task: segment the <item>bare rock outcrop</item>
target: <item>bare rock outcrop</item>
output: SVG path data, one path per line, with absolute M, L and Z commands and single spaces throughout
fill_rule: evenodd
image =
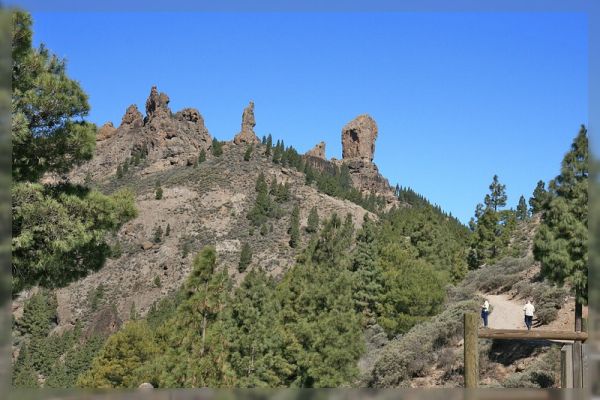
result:
M 385 198 L 390 207 L 397 202 L 392 190 L 387 179 L 380 174 L 378 168 L 373 162 L 373 158 L 375 150 L 375 144 L 378 134 L 378 128 L 374 119 L 367 114 L 362 114 L 357 117 L 345 125 L 342 129 L 342 145 L 343 159 L 333 161 L 339 166 L 344 165 L 348 167 L 353 184 L 357 188 L 364 194 L 368 194 L 372 193 Z
M 326 159 L 326 155 L 325 152 L 326 146 L 325 142 L 322 141 L 316 145 L 310 150 L 305 154 L 308 156 L 315 157 L 323 159 Z
M 260 139 L 256 135 L 254 132 L 254 128 L 256 124 L 254 113 L 254 102 L 250 101 L 249 105 L 244 109 L 242 117 L 241 130 L 234 138 L 233 142 L 236 144 L 256 144 L 260 143 Z
M 159 93 L 156 86 L 152 86 L 150 94 L 146 102 L 146 117 L 147 121 L 149 121 L 156 117 L 171 117 L 171 111 L 168 105 L 170 100 L 168 96 L 164 93 Z
M 89 162 L 73 171 L 71 177 L 76 181 L 81 181 L 88 177 L 94 179 L 107 179 L 116 173 L 118 167 L 137 155 L 145 155 L 144 162 L 139 168 L 146 168 L 151 167 L 154 171 L 161 170 L 173 165 L 188 165 L 193 164 L 201 150 L 210 151 L 212 138 L 199 111 L 193 108 L 186 108 L 174 114 L 169 110 L 169 96 L 161 92 L 153 85 L 146 103 L 146 114 L 145 119 L 136 106 L 131 104 L 127 109 L 122 119 L 121 125 L 115 129 L 110 123 L 101 128 L 94 158 Z
M 375 143 L 378 133 L 377 123 L 368 114 L 364 114 L 357 117 L 344 126 L 342 130 L 342 143 L 343 153 L 342 155 L 344 160 L 359 160 L 372 162 L 375 149 Z
M 96 137 L 96 141 L 102 141 L 107 139 L 115 135 L 117 129 L 114 127 L 113 123 L 109 121 L 103 125 L 98 129 Z
M 135 128 L 140 128 L 143 124 L 143 116 L 134 103 L 127 108 L 125 113 L 122 119 L 120 127 Z

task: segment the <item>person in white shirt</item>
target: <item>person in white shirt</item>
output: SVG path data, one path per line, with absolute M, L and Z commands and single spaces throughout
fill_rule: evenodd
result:
M 523 309 L 525 317 L 525 323 L 527 327 L 528 330 L 531 330 L 535 308 L 529 299 L 523 308 Z
M 486 299 L 482 305 L 481 314 L 482 320 L 483 318 L 484 327 L 488 328 L 488 322 L 489 308 L 490 306 L 488 300 Z

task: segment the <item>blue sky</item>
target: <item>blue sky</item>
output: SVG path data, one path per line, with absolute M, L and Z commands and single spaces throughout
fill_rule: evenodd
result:
M 588 121 L 588 21 L 584 13 L 186 13 L 39 13 L 34 13 L 34 43 L 44 42 L 52 51 L 67 59 L 69 76 L 80 81 L 89 96 L 92 109 L 88 119 L 99 124 L 109 120 L 118 124 L 128 104 L 136 103 L 142 111 L 152 84 L 170 96 L 173 112 L 185 107 L 198 107 L 212 136 L 229 140 L 239 131 L 242 110 L 251 98 L 255 103 L 258 136 L 270 133 L 303 152 L 323 139 L 327 144 L 327 156 L 341 158 L 341 127 L 360 113 L 370 113 L 380 126 L 374 161 L 390 182 L 413 188 L 467 223 L 477 203 L 481 202 L 495 173 L 507 187 L 509 206 L 515 206 L 521 193 L 529 197 L 538 179 L 549 180 L 558 173 L 561 160 L 581 124 Z

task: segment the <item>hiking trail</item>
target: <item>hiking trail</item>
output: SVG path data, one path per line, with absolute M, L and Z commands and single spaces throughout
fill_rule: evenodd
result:
M 488 327 L 494 329 L 525 329 L 523 309 L 523 305 L 516 301 L 510 299 L 508 295 L 504 294 L 493 295 L 491 294 L 483 294 L 483 297 L 489 301 L 491 308 L 491 313 L 489 314 Z

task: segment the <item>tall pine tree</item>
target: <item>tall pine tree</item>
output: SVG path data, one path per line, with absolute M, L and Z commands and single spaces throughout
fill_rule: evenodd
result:
M 578 134 L 571 146 L 571 150 L 564 156 L 561 166 L 561 173 L 549 184 L 552 191 L 552 197 L 543 216 L 543 221 L 534 240 L 534 255 L 537 260 L 541 261 L 543 274 L 551 280 L 560 284 L 569 283 L 575 291 L 578 306 L 587 303 L 588 283 L 588 196 L 589 157 L 587 129 L 582 125 Z

